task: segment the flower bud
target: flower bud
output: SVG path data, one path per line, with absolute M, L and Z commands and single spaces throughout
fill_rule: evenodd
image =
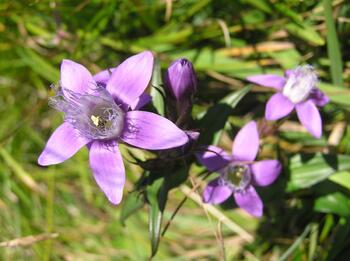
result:
M 165 77 L 165 84 L 168 90 L 173 97 L 180 103 L 185 102 L 191 101 L 192 97 L 196 91 L 197 84 L 197 80 L 195 72 L 192 63 L 186 59 L 182 58 L 173 62 L 169 67 L 166 72 Z

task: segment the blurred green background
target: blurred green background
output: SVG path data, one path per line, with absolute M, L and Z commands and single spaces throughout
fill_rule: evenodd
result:
M 161 241 L 155 260 L 272 260 L 345 260 L 350 256 L 350 172 L 350 133 L 346 131 L 349 117 L 350 97 L 350 3 L 345 0 L 287 0 L 283 1 L 265 0 L 187 0 L 109 1 L 105 0 L 61 1 L 3 1 L 0 6 L 0 260 L 147 260 L 150 255 L 150 248 L 146 205 L 127 219 L 124 226 L 120 222 L 121 209 L 141 172 L 141 168 L 127 162 L 131 159 L 129 150 L 141 157 L 148 157 L 143 151 L 123 147 L 128 180 L 125 189 L 125 199 L 118 208 L 110 205 L 95 184 L 89 168 L 87 151 L 83 150 L 65 163 L 47 168 L 38 167 L 36 161 L 49 136 L 62 120 L 62 115 L 47 106 L 48 97 L 52 95 L 49 85 L 58 82 L 60 61 L 65 58 L 77 61 L 95 73 L 105 68 L 115 66 L 128 56 L 143 50 L 152 50 L 157 56 L 163 69 L 174 59 L 184 56 L 193 62 L 199 78 L 198 91 L 192 116 L 197 118 L 224 98 L 247 85 L 243 78 L 251 74 L 272 72 L 281 74 L 283 70 L 305 62 L 314 65 L 322 81 L 320 86 L 331 98 L 332 103 L 324 108 L 325 136 L 317 141 L 302 131 L 293 119 L 281 124 L 279 136 L 267 135 L 262 142 L 262 156 L 277 156 L 284 162 L 285 168 L 278 182 L 269 188 L 259 191 L 265 203 L 265 216 L 260 220 L 251 217 L 228 204 L 207 208 L 196 202 L 196 193 L 185 202 Z M 225 131 L 216 142 L 229 149 L 233 133 L 248 120 L 262 118 L 265 102 L 270 95 L 260 88 L 254 87 L 224 120 Z M 171 191 L 164 216 L 166 223 L 192 184 L 188 183 Z M 192 182 L 201 182 L 196 176 L 204 169 L 193 163 L 191 170 Z

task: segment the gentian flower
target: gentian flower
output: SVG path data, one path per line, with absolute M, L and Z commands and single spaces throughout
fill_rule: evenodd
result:
M 165 74 L 164 81 L 165 85 L 171 96 L 175 100 L 176 108 L 178 116 L 181 116 L 182 114 L 186 114 L 191 107 L 194 94 L 195 94 L 197 86 L 197 79 L 192 63 L 184 58 L 176 60 L 170 65 Z
M 267 87 L 271 87 L 277 90 L 277 93 L 272 96 L 267 103 L 266 107 L 265 116 L 267 120 L 277 120 L 286 116 L 292 112 L 295 108 L 298 117 L 303 126 L 316 138 L 320 138 L 322 135 L 322 120 L 319 112 L 316 106 L 322 107 L 329 102 L 329 98 L 321 91 L 317 87 L 317 76 L 312 66 L 309 65 L 297 66 L 294 70 L 287 70 L 285 73 L 285 77 L 267 74 L 265 75 L 256 75 L 248 77 L 247 80 L 256 84 Z
M 151 52 L 146 51 L 129 58 L 115 68 L 107 81 L 102 81 L 99 74 L 94 78 L 84 66 L 69 60 L 63 60 L 61 67 L 61 77 L 60 82 L 61 88 L 50 102 L 53 107 L 65 113 L 64 123 L 58 127 L 49 139 L 38 160 L 39 165 L 45 166 L 60 163 L 70 158 L 81 148 L 86 144 L 89 149 L 89 160 L 96 182 L 112 204 L 119 204 L 122 198 L 122 194 L 125 181 L 125 170 L 118 146 L 118 142 L 123 142 L 139 148 L 154 150 L 161 150 L 181 146 L 188 142 L 188 136 L 174 124 L 168 120 L 156 114 L 143 111 L 129 110 L 136 107 L 150 80 L 153 68 L 153 56 Z
M 209 182 L 203 193 L 203 199 L 205 203 L 219 204 L 223 202 L 233 194 L 235 200 L 238 206 L 254 216 L 258 217 L 262 216 L 263 210 L 263 204 L 254 187 L 255 186 L 267 186 L 273 183 L 277 178 L 281 171 L 281 164 L 276 160 L 264 160 L 256 162 L 254 161 L 257 155 L 259 148 L 259 136 L 256 123 L 253 120 L 244 126 L 238 133 L 235 138 L 232 147 L 232 153 L 231 155 L 220 148 L 212 145 L 207 147 L 205 152 L 196 154 L 198 161 L 205 166 L 209 171 L 218 172 L 221 176 Z

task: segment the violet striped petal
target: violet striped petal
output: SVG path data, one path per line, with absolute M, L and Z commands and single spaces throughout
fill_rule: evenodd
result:
M 233 159 L 236 161 L 252 161 L 256 158 L 259 148 L 259 135 L 256 123 L 255 121 L 252 121 L 248 123 L 237 133 L 232 146 L 232 151 Z
M 133 56 L 132 56 L 119 65 L 113 72 L 110 79 L 107 84 L 107 89 L 116 101 L 118 103 L 122 103 L 129 106 L 142 94 L 148 85 L 152 75 L 153 69 L 153 55 L 150 51 L 146 51 Z
M 110 202 L 115 205 L 120 203 L 122 199 L 123 194 L 123 190 L 125 182 L 125 170 L 122 158 L 116 141 L 99 141 L 95 140 L 92 144 L 90 148 L 90 152 L 89 156 L 90 166 L 93 172 L 94 179 L 100 188 L 104 193 Z
M 196 153 L 197 160 L 203 165 L 210 171 L 218 171 L 224 167 L 230 162 L 232 158 L 227 152 L 220 148 L 212 145 L 209 146 L 203 149 L 203 152 L 200 152 Z
M 286 116 L 291 113 L 295 106 L 288 98 L 284 96 L 280 93 L 275 93 L 268 101 L 266 107 L 265 113 L 265 117 L 266 119 L 271 121 L 280 119 Z
M 60 83 L 64 93 L 66 88 L 67 89 L 76 93 L 81 93 L 79 94 L 88 93 L 95 88 L 96 88 L 96 84 L 91 74 L 84 66 L 80 64 L 70 60 L 64 59 L 61 64 L 61 70 Z
M 220 178 L 218 178 L 209 182 L 206 187 L 203 193 L 203 200 L 205 203 L 218 204 L 222 203 L 223 202 L 227 199 L 229 198 L 233 191 L 228 186 L 220 184 L 219 179 Z
M 281 172 L 282 167 L 279 161 L 277 160 L 265 160 L 254 163 L 251 167 L 253 179 L 254 184 L 260 186 L 267 186 L 273 183 L 278 177 Z
M 270 74 L 264 74 L 262 75 L 255 75 L 247 77 L 247 80 L 255 84 L 260 85 L 265 87 L 269 87 L 273 88 L 277 90 L 282 90 L 282 89 L 286 82 L 286 80 L 284 77 L 276 75 Z
M 125 142 L 136 147 L 152 150 L 159 150 L 172 148 L 181 146 L 187 143 L 189 139 L 185 132 L 180 129 L 173 123 L 165 118 L 158 115 L 150 112 L 140 111 L 130 111 L 126 113 L 126 117 L 124 130 L 121 139 Z
M 74 155 L 77 151 L 85 145 L 91 141 L 81 136 L 77 130 L 72 127 L 69 123 L 65 122 L 59 126 L 53 133 L 47 142 L 45 147 L 38 159 L 38 164 L 44 166 L 56 164 L 60 163 L 68 159 Z
M 238 206 L 246 211 L 250 214 L 256 217 L 261 217 L 263 213 L 263 203 L 261 200 L 254 187 L 250 185 L 251 186 L 247 187 L 244 191 L 239 192 L 235 192 L 234 195 L 235 200 Z
M 304 127 L 316 138 L 320 138 L 322 135 L 322 121 L 321 116 L 316 106 L 311 100 L 308 100 L 304 102 L 296 105 L 297 116 Z

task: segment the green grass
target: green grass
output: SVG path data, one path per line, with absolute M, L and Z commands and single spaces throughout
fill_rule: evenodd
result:
M 263 119 L 264 104 L 270 94 L 253 87 L 236 106 L 230 99 L 247 84 L 243 78 L 249 75 L 268 72 L 281 74 L 285 70 L 298 64 L 309 63 L 315 66 L 322 82 L 321 87 L 331 98 L 331 103 L 322 110 L 325 126 L 325 134 L 321 142 L 304 133 L 285 130 L 278 135 L 271 135 L 262 139 L 261 158 L 278 156 L 284 162 L 284 170 L 278 182 L 271 187 L 258 190 L 265 203 L 265 216 L 260 220 L 253 218 L 229 203 L 214 208 L 254 237 L 252 242 L 247 242 L 226 224 L 218 225 L 219 220 L 190 198 L 185 202 L 160 241 L 158 252 L 153 260 L 216 260 L 220 259 L 235 260 L 341 260 L 349 255 L 349 212 L 350 196 L 347 159 L 350 153 L 349 146 L 350 137 L 345 128 L 334 134 L 334 129 L 342 122 L 346 129 L 349 117 L 350 95 L 349 89 L 350 69 L 350 25 L 349 20 L 350 4 L 345 1 L 301 1 L 293 0 L 185 1 L 113 1 L 96 0 L 92 1 L 0 1 L 0 186 L 0 260 L 147 260 L 152 253 L 148 229 L 148 206 L 143 207 L 128 218 L 123 226 L 120 222 L 121 211 L 129 192 L 134 190 L 134 184 L 142 174 L 141 168 L 125 160 L 128 180 L 124 192 L 125 199 L 119 207 L 111 206 L 96 185 L 89 168 L 87 149 L 83 150 L 65 163 L 47 168 L 39 167 L 36 162 L 50 134 L 62 121 L 62 116 L 47 105 L 48 97 L 53 95 L 49 84 L 58 82 L 60 61 L 64 58 L 72 59 L 84 65 L 95 73 L 105 68 L 115 66 L 127 57 L 142 50 L 152 50 L 159 60 L 160 69 L 165 69 L 172 60 L 181 57 L 191 59 L 198 73 L 199 83 L 193 113 L 194 118 L 200 119 L 210 107 L 224 118 L 214 122 L 223 130 L 215 134 L 215 141 L 228 150 L 234 133 L 249 119 Z M 167 222 L 184 196 L 183 190 L 177 188 L 170 190 L 163 218 L 163 225 Z M 197 174 L 204 170 L 193 163 L 189 174 L 198 182 L 202 182 Z M 330 134 L 338 135 L 338 143 L 331 147 L 326 146 Z M 154 156 L 144 151 L 132 149 L 141 159 Z M 235 109 L 221 112 L 220 106 L 211 107 L 225 102 Z M 131 161 L 130 148 L 122 146 L 122 154 Z M 161 108 L 163 102 L 156 97 L 154 106 Z M 24 240 L 28 236 L 43 235 L 48 237 L 36 237 Z M 10 241 L 18 246 L 3 246 Z M 191 187 L 191 181 L 186 181 L 183 185 Z M 160 75 L 153 83 L 159 84 Z M 318 152 L 314 158 L 308 154 Z

